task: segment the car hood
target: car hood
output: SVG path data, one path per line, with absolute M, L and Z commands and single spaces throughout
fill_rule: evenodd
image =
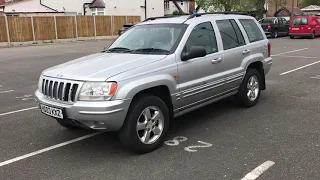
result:
M 137 54 L 122 53 L 98 53 L 79 58 L 50 68 L 43 71 L 43 75 L 56 78 L 85 81 L 104 81 L 108 78 L 127 71 L 164 59 L 166 55 Z

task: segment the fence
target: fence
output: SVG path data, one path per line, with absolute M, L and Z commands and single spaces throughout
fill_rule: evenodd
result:
M 127 23 L 131 23 L 140 22 L 140 16 L 47 16 L 41 17 L 37 16 L 33 17 L 14 17 L 0 16 L 0 42 L 9 42 L 9 46 L 11 42 L 20 42 L 35 41 L 48 40 L 71 39 L 77 39 L 83 37 L 113 36 L 118 35 L 118 31 L 123 25 Z

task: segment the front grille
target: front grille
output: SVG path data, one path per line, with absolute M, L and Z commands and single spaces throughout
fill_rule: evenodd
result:
M 49 78 L 45 78 L 43 79 L 42 80 L 42 93 L 46 96 L 44 97 L 59 101 L 66 102 L 75 102 L 79 86 L 79 83 L 67 81 L 58 80 L 48 79 Z

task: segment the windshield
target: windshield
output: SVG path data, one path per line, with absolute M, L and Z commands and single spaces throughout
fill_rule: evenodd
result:
M 306 18 L 295 18 L 293 21 L 293 25 L 308 25 L 308 19 Z
M 274 23 L 275 19 L 276 18 L 264 18 L 266 19 L 261 19 L 260 22 L 260 24 L 270 24 Z
M 174 51 L 177 45 L 180 41 L 183 34 L 188 25 L 185 24 L 156 24 L 152 25 L 140 25 L 134 27 L 130 29 L 118 38 L 105 52 L 128 53 L 150 53 L 163 54 L 163 53 L 167 54 Z

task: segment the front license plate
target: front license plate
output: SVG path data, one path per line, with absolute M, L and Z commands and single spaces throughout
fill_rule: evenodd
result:
M 62 109 L 61 109 L 50 107 L 46 105 L 40 104 L 41 109 L 42 113 L 47 114 L 47 115 L 61 119 L 63 119 L 63 113 Z
M 292 28 L 292 30 L 299 30 L 299 28 Z

